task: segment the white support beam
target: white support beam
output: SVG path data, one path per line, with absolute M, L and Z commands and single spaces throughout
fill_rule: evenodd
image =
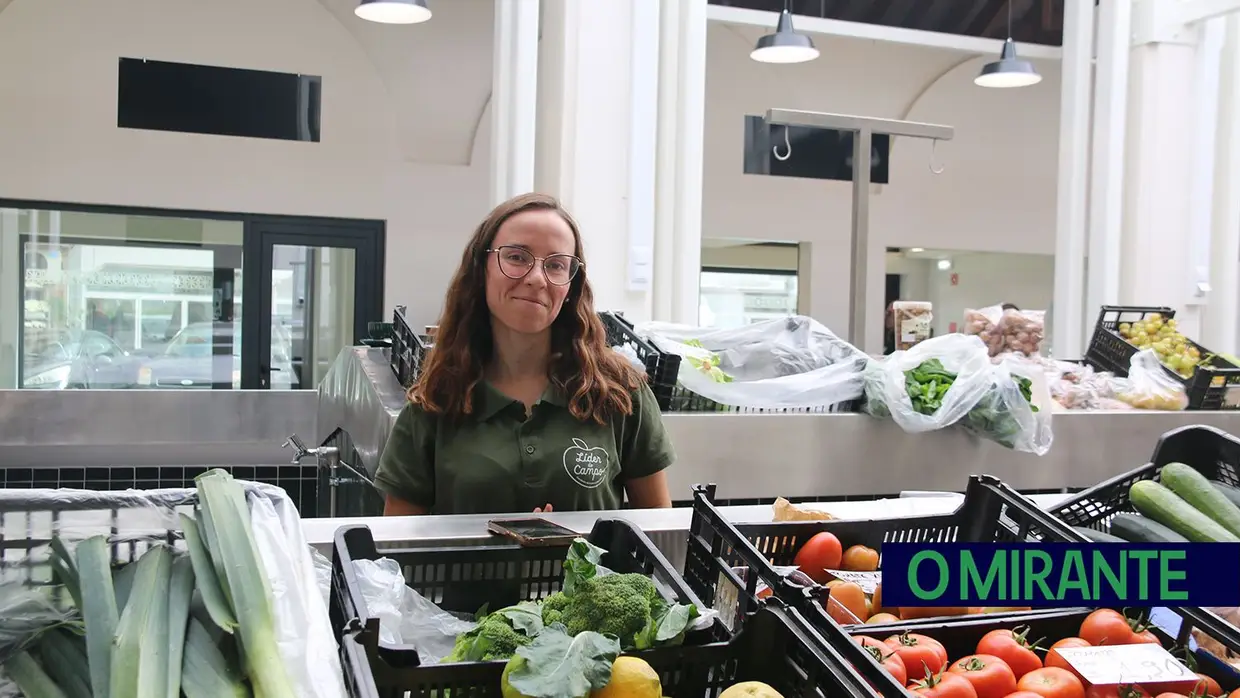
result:
M 1092 0 L 1066 0 L 1064 18 L 1064 53 L 1062 62 L 1061 107 L 1059 128 L 1058 183 L 1052 334 L 1054 355 L 1063 358 L 1080 358 L 1086 349 L 1084 307 L 1084 264 L 1087 236 L 1086 231 L 1091 80 L 1092 74 L 1094 4 Z
M 1240 12 L 1240 0 L 1181 0 L 1178 5 L 1178 18 L 1181 23 L 1188 25 L 1206 21 L 1223 16 Z
M 1232 15 L 1225 20 L 1225 34 L 1220 69 L 1214 189 L 1212 212 L 1211 279 L 1212 291 L 1206 308 L 1202 331 L 1202 343 L 1219 352 L 1236 353 L 1240 339 L 1237 335 L 1240 324 L 1240 243 L 1240 15 Z
M 795 18 L 795 27 L 799 32 L 847 37 L 909 45 L 945 49 L 982 55 L 998 53 L 1002 42 L 993 39 L 830 19 L 798 15 Z M 735 25 L 743 25 L 767 28 L 774 31 L 779 13 L 711 4 L 707 7 L 707 19 Z M 1059 47 L 1021 42 L 1019 46 L 1020 57 L 1027 59 L 1059 60 L 1063 52 Z
M 1119 302 L 1121 261 L 1118 251 L 1122 246 L 1124 157 L 1126 133 L 1132 0 L 1101 0 L 1098 9 L 1093 133 L 1088 240 L 1086 298 L 1082 320 L 1087 324 L 1102 305 L 1114 305 Z
M 492 101 L 492 125 L 491 204 L 495 205 L 516 195 L 534 190 L 538 88 L 537 84 L 539 40 L 539 0 L 496 0 L 495 12 Z

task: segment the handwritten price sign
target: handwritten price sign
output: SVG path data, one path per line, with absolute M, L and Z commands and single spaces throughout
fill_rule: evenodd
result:
M 862 590 L 865 594 L 873 594 L 875 590 L 881 581 L 881 572 L 875 571 L 871 572 L 859 571 L 833 570 L 829 569 L 824 571 L 842 581 L 856 583 Z
M 1194 681 L 1198 677 L 1160 645 L 1150 644 L 1106 646 L 1056 649 L 1058 653 L 1091 684 L 1108 685 L 1186 681 Z

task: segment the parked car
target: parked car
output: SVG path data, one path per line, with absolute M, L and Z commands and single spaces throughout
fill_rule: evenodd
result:
M 140 359 L 124 349 L 107 334 L 91 330 L 65 330 L 53 332 L 47 336 L 39 338 L 37 346 L 31 347 L 23 358 L 22 387 L 28 389 L 124 389 L 137 387 Z
M 172 389 L 211 389 L 222 375 L 230 383 L 232 388 L 240 388 L 241 345 L 240 322 L 201 322 L 188 325 L 179 331 L 160 353 L 147 359 L 139 374 L 139 383 L 142 387 Z M 289 356 L 290 342 L 286 331 L 278 325 L 273 325 L 272 332 L 271 389 L 290 389 L 295 387 L 292 361 Z M 227 345 L 231 340 L 231 352 L 227 354 L 215 354 L 215 345 Z

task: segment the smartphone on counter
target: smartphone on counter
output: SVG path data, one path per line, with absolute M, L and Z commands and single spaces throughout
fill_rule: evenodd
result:
M 582 534 L 542 518 L 515 518 L 513 519 L 495 519 L 488 522 L 488 532 L 509 538 L 524 547 L 548 547 L 569 545 Z

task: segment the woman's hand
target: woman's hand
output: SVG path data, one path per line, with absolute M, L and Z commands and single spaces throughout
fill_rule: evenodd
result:
M 536 507 L 533 513 L 553 513 L 553 506 L 549 503 L 542 507 Z

